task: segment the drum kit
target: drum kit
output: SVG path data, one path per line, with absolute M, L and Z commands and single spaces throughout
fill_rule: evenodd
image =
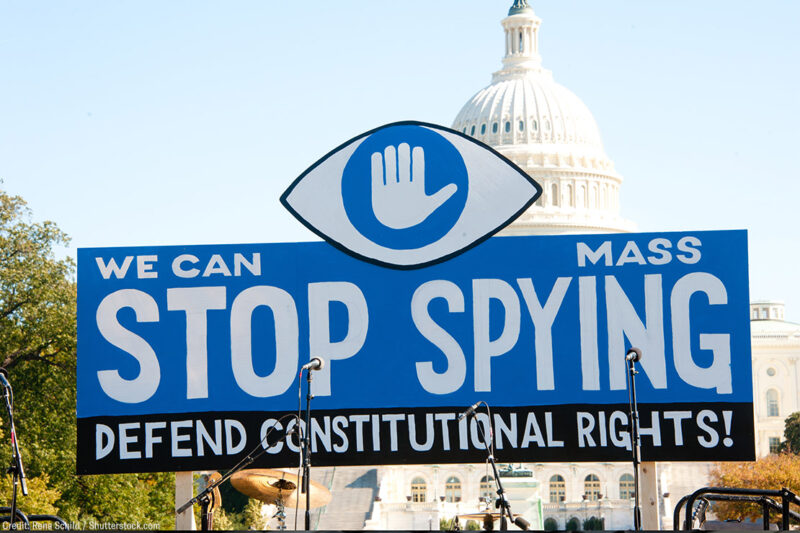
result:
M 230 482 L 235 489 L 249 497 L 276 507 L 276 513 L 272 516 L 278 520 L 278 530 L 286 530 L 286 509 L 305 507 L 307 497 L 299 491 L 301 480 L 295 473 L 274 469 L 246 469 L 235 473 L 230 478 Z M 332 498 L 329 490 L 319 483 L 311 480 L 309 491 L 309 508 L 317 508 L 328 504 Z M 211 529 L 211 516 L 206 523 L 204 515 L 203 529 Z M 212 479 L 220 474 L 212 474 Z M 217 507 L 212 507 L 210 513 Z
M 243 470 L 232 475 L 230 481 L 233 487 L 240 492 L 249 497 L 276 507 L 276 513 L 272 516 L 278 520 L 278 530 L 286 530 L 286 510 L 300 506 L 305 503 L 305 495 L 301 495 L 298 490 L 301 481 L 296 473 L 275 469 L 262 469 L 257 468 Z M 482 512 L 459 514 L 453 522 L 455 529 L 459 529 L 459 520 L 464 522 L 471 521 L 477 521 L 483 530 L 495 530 L 494 523 L 502 519 L 503 513 L 487 510 Z M 310 508 L 317 508 L 327 505 L 331 500 L 332 495 L 328 489 L 321 484 L 312 480 L 310 484 L 309 496 L 310 500 Z M 222 504 L 217 489 L 212 505 L 209 509 L 209 515 Z M 203 530 L 207 528 L 211 523 L 211 516 L 204 516 Z M 209 481 L 218 479 L 220 474 L 214 473 L 209 477 Z

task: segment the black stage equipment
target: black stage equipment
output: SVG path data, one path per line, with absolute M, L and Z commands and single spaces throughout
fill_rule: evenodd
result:
M 638 372 L 635 369 L 635 363 L 640 361 L 642 354 L 641 350 L 632 346 L 626 354 L 625 358 L 627 366 L 628 374 L 629 409 L 630 413 L 629 422 L 629 431 L 631 442 L 633 470 L 634 470 L 634 531 L 640 531 L 642 527 L 639 487 L 640 453 L 639 419 L 635 385 L 635 376 Z
M 502 516 L 500 523 L 500 530 L 508 530 L 508 521 L 514 524 L 522 530 L 528 530 L 530 526 L 529 522 L 520 516 L 514 518 L 511 512 L 510 505 L 505 496 L 505 494 L 496 465 L 492 446 L 486 436 L 481 423 L 476 421 L 478 430 L 487 452 L 487 460 L 491 465 L 497 488 L 498 497 L 494 505 L 499 509 Z M 486 408 L 488 417 L 491 437 L 491 431 L 492 421 L 489 407 L 486 402 L 480 401 L 472 405 L 463 413 L 459 416 L 459 420 L 466 416 L 475 417 L 475 411 L 481 402 Z

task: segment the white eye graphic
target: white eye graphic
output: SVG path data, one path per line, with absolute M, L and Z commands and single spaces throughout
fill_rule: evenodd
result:
M 453 130 L 432 124 L 408 121 L 390 124 L 364 133 L 333 150 L 300 175 L 281 196 L 281 203 L 308 228 L 338 248 L 362 260 L 395 268 L 416 268 L 444 261 L 474 246 L 509 224 L 537 199 L 542 188 L 523 171 L 491 148 Z

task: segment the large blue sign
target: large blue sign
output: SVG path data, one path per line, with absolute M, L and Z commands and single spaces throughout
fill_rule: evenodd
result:
M 625 353 L 632 344 L 643 351 L 637 382 L 645 459 L 657 460 L 739 460 L 753 458 L 752 385 L 748 301 L 747 237 L 745 231 L 493 238 L 446 262 L 413 271 L 387 268 L 344 255 L 327 243 L 261 244 L 79 249 L 78 258 L 78 469 L 80 473 L 227 468 L 269 433 L 262 466 L 296 464 L 294 419 L 284 415 L 298 410 L 298 369 L 315 356 L 326 360 L 324 369 L 314 373 L 312 433 L 316 465 L 482 461 L 485 455 L 474 425 L 490 421 L 486 414 L 458 421 L 457 414 L 480 399 L 492 407 L 495 443 L 504 461 L 625 460 L 629 455 Z M 454 218 L 466 200 L 456 198 L 464 182 L 456 176 L 456 187 L 435 183 L 432 195 Z M 352 203 L 366 202 L 353 191 Z

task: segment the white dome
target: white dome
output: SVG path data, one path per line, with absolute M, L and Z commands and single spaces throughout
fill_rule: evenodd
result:
M 495 82 L 478 92 L 461 110 L 453 123 L 453 127 L 493 146 L 528 144 L 559 144 L 580 145 L 586 152 L 596 156 L 604 156 L 602 143 L 597 125 L 589 110 L 576 95 L 561 85 L 554 82 L 548 72 L 540 71 L 521 77 L 513 77 Z
M 562 233 L 631 231 L 635 226 L 619 216 L 619 189 L 622 179 L 615 171 L 613 163 L 605 153 L 597 124 L 588 108 L 574 93 L 554 81 L 551 72 L 542 68 L 538 48 L 538 31 L 541 21 L 526 2 L 517 0 L 502 23 L 505 31 L 506 51 L 501 70 L 494 73 L 491 84 L 478 92 L 464 105 L 454 120 L 452 127 L 491 146 L 513 161 L 544 187 L 544 195 L 504 233 Z

